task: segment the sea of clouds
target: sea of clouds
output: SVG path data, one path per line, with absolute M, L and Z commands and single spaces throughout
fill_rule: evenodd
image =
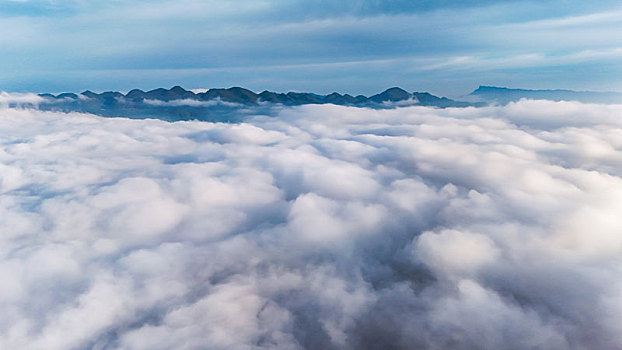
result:
M 614 350 L 622 347 L 622 105 L 592 105 L 569 102 L 523 101 L 500 107 L 445 109 L 418 107 L 377 110 L 326 105 L 286 108 L 275 117 L 256 116 L 240 124 L 123 119 L 12 108 L 0 108 L 0 349 L 106 349 L 125 350 L 204 349 L 589 349 Z

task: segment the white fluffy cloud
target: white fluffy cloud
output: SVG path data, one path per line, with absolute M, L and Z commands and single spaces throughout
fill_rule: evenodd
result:
M 36 94 L 32 93 L 8 93 L 0 90 L 0 108 L 3 107 L 27 105 L 36 105 L 42 102 L 44 102 L 44 98 Z
M 3 108 L 0 113 L 0 349 L 412 349 L 617 349 L 622 347 L 622 271 L 619 258 L 622 251 L 622 106 L 589 105 L 569 102 L 522 101 L 508 106 L 441 110 L 421 107 L 376 110 L 325 105 L 283 109 L 277 117 L 256 116 L 241 124 L 136 120 Z

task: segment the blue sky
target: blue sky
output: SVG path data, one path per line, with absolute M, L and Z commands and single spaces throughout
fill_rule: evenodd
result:
M 201 1 L 181 0 L 120 0 L 100 1 L 78 0 L 0 0 L 0 91 L 59 91 L 147 89 L 179 85 L 189 88 L 243 86 L 255 90 L 332 92 L 337 91 L 370 94 L 396 84 L 412 91 L 425 91 L 452 96 L 464 95 L 479 85 L 496 85 L 530 88 L 567 88 L 581 90 L 622 90 L 622 6 L 619 1 L 466 1 L 446 0 L 428 1 L 344 0 L 340 1 L 260 0 Z

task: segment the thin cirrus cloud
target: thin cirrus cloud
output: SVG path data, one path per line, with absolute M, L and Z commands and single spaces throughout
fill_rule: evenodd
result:
M 611 1 L 584 2 L 580 1 L 480 1 L 472 2 L 354 1 L 334 2 L 272 1 L 268 2 L 246 1 L 131 1 L 100 2 L 82 1 L 35 1 L 13 2 L 1 1 L 0 43 L 2 47 L 0 84 L 5 91 L 127 90 L 138 87 L 144 89 L 181 84 L 188 88 L 242 85 L 257 90 L 305 90 L 322 93 L 338 90 L 352 94 L 376 92 L 384 86 L 400 85 L 409 90 L 428 90 L 441 94 L 463 94 L 480 84 L 519 84 L 526 87 L 553 88 L 551 81 L 561 83 L 566 88 L 605 90 L 620 90 L 619 83 L 613 78 L 620 69 L 618 57 L 604 54 L 584 61 L 575 57 L 584 51 L 609 52 L 620 48 L 620 5 Z M 461 57 L 472 57 L 473 61 L 463 67 L 459 75 L 442 67 Z M 526 67 L 515 57 L 546 57 Z M 432 61 L 434 69 L 417 70 L 416 61 Z M 313 70 L 283 69 L 312 64 Z M 504 61 L 505 65 L 487 65 L 488 60 Z M 144 69 L 150 70 L 150 79 L 142 79 Z M 202 74 L 187 74 L 186 69 L 201 70 Z M 95 81 L 97 86 L 87 86 L 85 81 Z
M 281 109 L 278 118 L 258 116 L 239 124 L 122 119 L 9 108 L 0 110 L 0 233 L 0 273 L 0 347 L 10 349 L 200 349 L 205 348 L 294 349 L 616 349 L 622 346 L 620 323 L 622 313 L 619 257 L 622 250 L 620 207 L 622 195 L 621 106 L 523 100 L 501 107 L 446 109 L 415 107 L 381 110 L 325 105 Z

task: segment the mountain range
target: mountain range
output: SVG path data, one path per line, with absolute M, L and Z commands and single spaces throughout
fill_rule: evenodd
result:
M 523 99 L 568 100 L 592 103 L 622 103 L 622 93 L 561 90 L 533 90 L 488 86 L 481 86 L 465 97 L 466 101 L 459 101 L 433 95 L 427 92 L 409 92 L 398 87 L 393 87 L 372 96 L 342 94 L 335 92 L 327 95 L 299 92 L 280 93 L 268 91 L 257 93 L 241 87 L 221 88 L 214 88 L 200 92 L 187 90 L 178 85 L 170 89 L 160 88 L 148 91 L 135 89 L 125 93 L 113 91 L 97 93 L 88 90 L 81 93 L 39 94 L 43 101 L 36 105 L 38 109 L 71 112 L 82 112 L 111 117 L 118 116 L 134 118 L 154 118 L 175 121 L 179 120 L 240 121 L 252 114 L 275 115 L 281 106 L 295 106 L 311 104 L 330 104 L 382 109 L 406 106 L 427 106 L 439 108 L 479 107 L 493 104 L 505 104 Z
M 295 92 L 279 93 L 268 91 L 264 91 L 258 94 L 245 88 L 235 87 L 225 89 L 219 88 L 210 89 L 204 92 L 196 93 L 178 86 L 168 89 L 160 88 L 149 91 L 144 91 L 137 89 L 131 90 L 126 94 L 111 91 L 98 94 L 87 90 L 80 94 L 70 93 L 62 93 L 57 95 L 47 94 L 38 95 L 47 99 L 82 100 L 86 98 L 112 103 L 114 99 L 121 103 L 121 98 L 132 102 L 157 101 L 167 101 L 186 100 L 207 101 L 218 100 L 224 102 L 251 105 L 258 104 L 263 102 L 287 105 L 322 104 L 330 103 L 340 105 L 351 105 L 356 106 L 408 101 L 418 105 L 442 107 L 464 107 L 472 105 L 471 103 L 451 100 L 445 97 L 438 97 L 426 92 L 416 92 L 410 93 L 398 87 L 390 88 L 381 93 L 368 97 L 361 95 L 355 96 L 334 92 L 328 95 Z
M 617 104 L 622 103 L 622 93 L 618 92 L 573 91 L 560 89 L 552 90 L 541 90 L 515 89 L 503 87 L 487 86 L 480 86 L 467 96 L 467 100 L 476 101 L 492 104 L 505 104 L 518 101 L 522 99 L 549 100 L 556 101 L 576 101 L 586 103 Z
M 439 97 L 426 92 L 408 92 L 398 87 L 389 88 L 381 93 L 370 96 L 342 94 L 336 92 L 326 95 L 296 92 L 280 93 L 265 91 L 258 93 L 239 87 L 210 89 L 203 92 L 195 92 L 176 86 L 170 89 L 160 88 L 148 91 L 135 89 L 125 93 L 112 91 L 97 93 L 88 90 L 81 93 L 39 94 L 43 99 L 38 108 L 48 110 L 83 112 L 106 116 L 121 116 L 135 118 L 155 118 L 173 121 L 195 119 L 213 121 L 240 121 L 247 115 L 262 114 L 272 115 L 281 106 L 296 106 L 310 104 L 329 104 L 375 108 L 391 108 L 410 105 L 431 106 L 440 108 L 473 106 L 482 104 L 454 100 L 444 97 Z

